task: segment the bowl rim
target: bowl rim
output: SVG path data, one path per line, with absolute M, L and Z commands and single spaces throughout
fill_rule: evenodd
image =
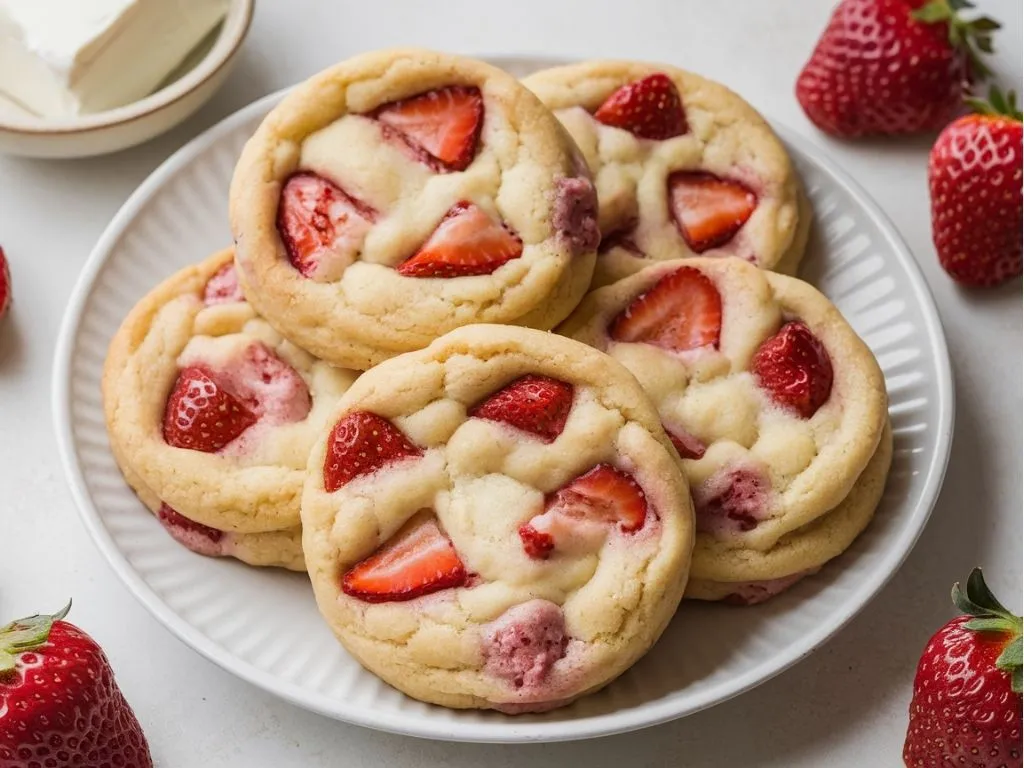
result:
M 223 27 L 213 46 L 196 66 L 177 80 L 156 92 L 129 104 L 93 114 L 67 119 L 31 118 L 23 121 L 17 118 L 0 118 L 0 132 L 29 136 L 70 135 L 94 132 L 128 124 L 143 119 L 184 99 L 215 77 L 236 55 L 247 36 L 253 21 L 255 0 L 230 0 L 228 10 L 222 22 Z
M 906 273 L 914 299 L 922 311 L 922 330 L 934 354 L 937 396 L 935 410 L 936 447 L 920 493 L 907 513 L 907 525 L 883 555 L 881 567 L 860 585 L 829 624 L 817 627 L 783 652 L 682 706 L 672 701 L 652 701 L 638 709 L 588 716 L 581 721 L 440 723 L 371 710 L 361 713 L 351 707 L 345 717 L 339 716 L 333 701 L 276 678 L 229 652 L 180 617 L 139 574 L 115 542 L 87 488 L 71 420 L 73 359 L 79 329 L 90 292 L 124 229 L 152 198 L 180 169 L 243 122 L 265 113 L 291 89 L 287 88 L 259 99 L 231 114 L 179 149 L 144 180 L 109 222 L 82 269 L 62 321 L 55 350 L 51 384 L 53 421 L 62 468 L 81 521 L 107 562 L 132 594 L 166 629 L 200 655 L 242 680 L 304 709 L 362 727 L 421 738 L 480 743 L 507 743 L 572 741 L 628 732 L 678 719 L 740 695 L 787 670 L 830 640 L 870 603 L 898 571 L 925 529 L 941 490 L 949 460 L 955 417 L 955 391 L 950 358 L 935 300 L 921 270 L 896 226 L 864 188 L 812 140 L 771 120 L 771 124 L 791 153 L 803 154 L 851 196 L 878 226 L 880 234 Z M 485 56 L 488 61 L 506 65 L 522 56 Z

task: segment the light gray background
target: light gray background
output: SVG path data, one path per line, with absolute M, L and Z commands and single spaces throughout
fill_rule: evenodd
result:
M 32 161 L 0 157 L 0 242 L 11 259 L 16 299 L 13 317 L 0 328 L 0 621 L 61 606 L 70 594 L 75 600 L 73 618 L 103 644 L 148 735 L 158 766 L 337 766 L 543 768 L 573 764 L 595 768 L 655 766 L 898 766 L 914 667 L 929 634 L 951 615 L 948 587 L 981 563 L 994 590 L 1019 611 L 1021 603 L 1022 340 L 1020 282 L 992 292 L 959 291 L 938 267 L 931 244 L 926 179 L 929 138 L 843 143 L 828 140 L 807 123 L 793 96 L 794 81 L 828 16 L 833 0 L 518 0 L 514 2 L 379 0 L 364 3 L 303 0 L 259 0 L 255 23 L 236 70 L 214 101 L 174 132 L 135 150 L 88 161 Z M 225 673 L 173 638 L 133 599 L 101 559 L 77 517 L 59 468 L 50 415 L 50 376 L 57 329 L 76 275 L 106 223 L 137 184 L 175 149 L 221 118 L 258 97 L 292 83 L 353 52 L 399 44 L 416 44 L 465 53 L 526 54 L 540 56 L 649 58 L 688 67 L 728 84 L 766 113 L 818 144 L 861 182 L 891 216 L 921 265 L 940 307 L 955 371 L 957 423 L 949 472 L 933 518 L 910 558 L 878 598 L 836 638 L 791 670 L 737 699 L 680 721 L 628 735 L 582 743 L 541 746 L 462 745 L 427 742 L 352 727 L 300 710 Z M 1021 0 L 980 0 L 981 9 L 1003 20 L 994 67 L 1002 83 L 1021 89 Z

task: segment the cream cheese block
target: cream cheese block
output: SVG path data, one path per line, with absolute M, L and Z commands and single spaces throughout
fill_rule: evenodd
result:
M 65 118 L 102 111 L 134 102 L 154 91 L 184 58 L 226 15 L 229 0 L 0 0 L 0 93 L 42 117 Z

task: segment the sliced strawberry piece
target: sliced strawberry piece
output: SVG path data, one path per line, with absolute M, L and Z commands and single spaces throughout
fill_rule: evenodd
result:
M 703 457 L 706 451 L 706 446 L 700 439 L 683 429 L 676 427 L 671 428 L 665 425 L 663 425 L 667 435 L 682 459 L 699 459 Z
M 314 173 L 300 172 L 290 177 L 282 189 L 277 218 L 277 227 L 292 265 L 306 278 L 323 277 L 335 280 L 358 255 L 376 214 L 373 209 L 349 195 L 332 182 Z
M 324 467 L 324 488 L 329 492 L 335 491 L 357 477 L 375 472 L 383 467 L 405 459 L 423 456 L 422 450 L 411 442 L 400 430 L 387 420 L 375 414 L 363 411 L 356 411 L 346 415 L 336 424 L 330 433 Z
M 433 167 L 451 171 L 461 171 L 468 167 L 475 157 L 483 120 L 484 108 L 482 95 L 477 87 L 451 86 L 430 91 L 379 107 L 370 115 L 396 133 L 414 149 L 420 153 L 422 158 Z
M 225 390 L 206 370 L 196 366 L 190 366 L 181 371 L 166 404 L 163 425 L 164 440 L 173 447 L 213 453 L 221 449 L 240 435 L 257 421 L 256 415 L 233 395 Z
M 829 399 L 833 380 L 833 371 L 829 355 L 824 346 L 802 322 L 796 321 L 785 324 L 779 332 L 762 343 L 753 358 L 751 369 L 759 386 L 763 388 L 775 402 L 784 407 L 795 411 L 804 418 L 809 418 Z
M 613 526 L 625 533 L 634 533 L 644 526 L 648 512 L 648 504 L 644 492 L 632 476 L 607 464 L 600 464 L 546 497 L 544 511 L 519 527 L 518 531 L 525 553 L 533 559 L 546 560 L 556 548 L 569 552 L 592 552 L 599 548 L 607 538 L 609 526 Z
M 434 518 L 422 520 L 413 519 L 372 555 L 354 566 L 343 575 L 341 584 L 344 594 L 372 603 L 409 600 L 444 589 L 461 586 L 467 582 L 467 572 L 452 543 L 440 529 Z
M 572 406 L 573 398 L 573 388 L 570 384 L 548 377 L 530 374 L 517 379 L 469 410 L 469 416 L 504 423 L 537 436 L 546 442 L 551 442 L 561 434 Z
M 402 275 L 412 277 L 431 277 L 448 278 L 490 274 L 507 262 L 521 256 L 523 248 L 521 240 L 503 225 L 493 219 L 476 205 L 467 201 L 460 201 L 449 210 L 436 229 L 419 251 L 400 265 L 397 270 Z
M 675 351 L 684 351 L 709 346 L 717 348 L 720 336 L 722 315 L 721 296 L 711 280 L 698 270 L 691 267 L 683 267 L 665 275 L 650 289 L 636 298 L 610 323 L 609 332 L 612 339 L 620 342 L 645 343 Z
M 225 532 L 210 527 L 193 521 L 177 512 L 163 502 L 157 513 L 157 518 L 171 537 L 183 546 L 196 553 L 211 557 L 224 556 L 227 552 L 228 541 L 222 542 Z
M 601 521 L 619 525 L 623 532 L 635 532 L 643 526 L 646 519 L 648 505 L 643 491 L 633 477 L 607 464 L 599 464 L 549 496 L 545 512 L 555 511 L 568 517 Z
M 0 319 L 2 319 L 7 312 L 11 302 L 11 281 L 8 263 L 2 248 L 0 248 Z
M 533 525 L 527 523 L 522 525 L 518 529 L 518 533 L 522 542 L 524 550 L 528 556 L 534 559 L 547 559 L 554 548 L 554 539 L 550 533 L 537 530 Z
M 181 529 L 188 532 L 199 534 L 214 542 L 219 542 L 224 535 L 223 531 L 196 522 L 182 515 L 165 503 L 162 503 L 157 513 L 158 519 L 167 527 Z
M 234 303 L 245 301 L 234 264 L 229 262 L 219 269 L 208 281 L 204 289 L 203 298 L 204 304 L 208 306 L 219 304 Z
M 757 205 L 757 197 L 750 189 L 738 182 L 721 179 L 711 173 L 679 171 L 670 175 L 668 179 L 669 206 L 681 235 L 692 250 L 699 253 L 724 245 L 730 241 L 751 216 Z
M 621 87 L 617 90 L 599 107 L 593 116 L 601 123 L 626 130 L 640 138 L 662 140 L 685 134 L 688 129 L 686 118 L 678 90 L 670 78 L 664 74 L 656 73 Z

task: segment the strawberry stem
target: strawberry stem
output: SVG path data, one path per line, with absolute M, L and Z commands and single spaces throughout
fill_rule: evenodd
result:
M 1008 640 L 996 662 L 996 667 L 1010 675 L 1012 691 L 1022 693 L 1022 628 L 1022 618 L 1015 615 L 1001 604 L 986 585 L 980 568 L 974 568 L 967 579 L 966 590 L 961 588 L 959 583 L 954 584 L 952 591 L 953 602 L 962 613 L 974 617 L 963 626 L 972 631 L 1001 633 L 1009 636 Z
M 980 81 L 990 76 L 991 72 L 981 59 L 980 53 L 991 54 L 993 50 L 992 43 L 992 33 L 1002 26 L 990 17 L 983 16 L 970 20 L 963 19 L 958 13 L 975 8 L 974 4 L 968 0 L 931 0 L 911 14 L 912 18 L 927 24 L 948 23 L 950 45 L 955 49 L 963 50 L 969 61 L 972 75 Z
M 35 615 L 14 621 L 0 629 L 0 673 L 5 673 L 14 669 L 16 654 L 36 649 L 45 644 L 48 639 L 53 623 L 64 618 L 72 607 L 70 599 L 63 609 L 52 615 Z
M 964 101 L 975 113 L 992 116 L 1005 116 L 1020 122 L 1024 117 L 1016 102 L 1016 93 L 1011 90 L 1004 95 L 994 84 L 990 89 L 987 100 L 975 97 L 967 97 Z

